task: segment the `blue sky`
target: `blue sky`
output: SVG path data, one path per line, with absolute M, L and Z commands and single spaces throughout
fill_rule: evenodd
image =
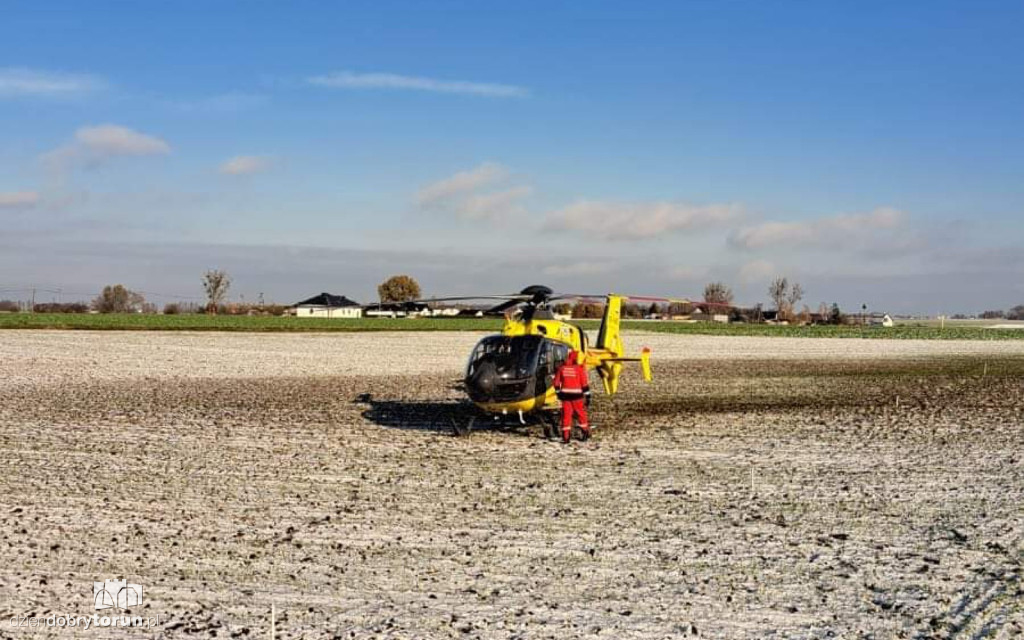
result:
M 408 271 L 432 294 L 503 291 L 542 281 L 558 289 L 698 296 L 707 280 L 725 280 L 743 303 L 763 301 L 772 275 L 786 275 L 805 284 L 806 302 L 927 313 L 1003 308 L 1024 302 L 1024 122 L 1024 45 L 1018 37 L 1024 6 L 1007 2 L 804 3 L 446 3 L 208 2 L 143 3 L 10 2 L 0 25 L 0 287 L 92 292 L 113 281 L 144 291 L 199 296 L 199 274 L 214 266 L 233 273 L 233 294 L 290 302 L 324 290 L 369 300 L 378 281 Z

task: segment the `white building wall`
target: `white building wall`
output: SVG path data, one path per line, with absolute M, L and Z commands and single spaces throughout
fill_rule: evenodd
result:
M 350 307 L 339 307 L 331 308 L 319 306 L 304 306 L 296 307 L 296 317 L 342 318 L 358 318 L 362 317 L 362 309 L 356 306 Z

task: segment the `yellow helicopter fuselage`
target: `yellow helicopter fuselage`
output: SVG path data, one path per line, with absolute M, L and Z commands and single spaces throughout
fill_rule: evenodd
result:
M 506 321 L 499 335 L 508 338 L 534 336 L 553 343 L 547 350 L 554 354 L 565 354 L 569 349 L 579 353 L 579 361 L 589 370 L 595 370 L 599 373 L 606 393 L 612 395 L 618 391 L 618 383 L 624 362 L 640 362 L 644 379 L 650 382 L 651 376 L 648 348 L 642 351 L 640 357 L 630 358 L 623 357 L 623 347 L 620 331 L 621 306 L 624 296 L 608 295 L 605 310 L 596 345 L 590 347 L 586 333 L 579 327 L 553 317 L 538 317 L 537 313 L 527 318 L 506 315 Z M 553 360 L 538 364 L 530 379 L 534 392 L 525 391 L 514 398 L 495 400 L 491 399 L 483 400 L 474 399 L 474 404 L 482 411 L 493 414 L 526 414 L 559 405 L 557 393 L 550 381 L 559 358 L 555 355 Z M 472 361 L 466 375 L 468 384 L 473 366 Z M 540 376 L 547 377 L 543 382 L 535 381 Z

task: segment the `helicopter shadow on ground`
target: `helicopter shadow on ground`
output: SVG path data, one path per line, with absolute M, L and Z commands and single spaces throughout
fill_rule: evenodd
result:
M 362 413 L 363 418 L 379 426 L 395 429 L 444 433 L 462 436 L 479 431 L 499 431 L 529 436 L 532 427 L 543 426 L 541 422 L 533 420 L 523 424 L 515 417 L 500 419 L 484 414 L 468 401 L 427 401 L 384 399 L 375 398 L 372 393 L 362 393 L 352 402 L 366 406 Z

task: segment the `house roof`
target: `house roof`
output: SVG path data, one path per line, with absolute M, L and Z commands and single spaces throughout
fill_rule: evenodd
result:
M 295 304 L 295 306 L 318 306 L 338 308 L 339 307 L 345 307 L 360 306 L 358 303 L 344 296 L 335 295 L 324 292 L 318 295 L 302 301 Z

